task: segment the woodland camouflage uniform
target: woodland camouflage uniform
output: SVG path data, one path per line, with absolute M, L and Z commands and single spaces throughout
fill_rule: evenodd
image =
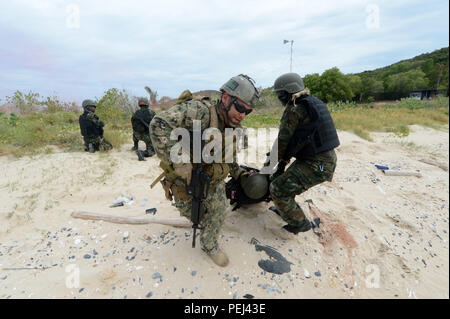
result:
M 279 162 L 289 162 L 291 156 L 295 156 L 296 160 L 290 165 L 284 173 L 275 176 L 270 185 L 270 191 L 272 199 L 281 217 L 288 223 L 289 227 L 301 227 L 308 221 L 302 209 L 295 201 L 295 196 L 304 192 L 314 186 L 323 182 L 332 180 L 336 165 L 337 158 L 334 149 L 339 143 L 333 123 L 331 123 L 328 128 L 333 141 L 326 151 L 315 153 L 307 143 L 300 152 L 288 155 L 293 139 L 299 139 L 295 134 L 297 129 L 311 125 L 312 119 L 311 109 L 308 107 L 308 103 L 314 103 L 323 105 L 324 109 L 324 113 L 329 113 L 322 101 L 310 95 L 309 90 L 304 88 L 302 80 L 301 85 L 296 91 L 300 89 L 302 91 L 294 93 L 291 91 L 285 101 L 286 107 L 280 122 L 278 137 L 278 158 Z

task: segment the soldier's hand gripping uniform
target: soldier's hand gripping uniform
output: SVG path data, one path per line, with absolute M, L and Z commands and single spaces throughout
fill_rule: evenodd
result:
M 103 137 L 104 129 L 103 131 L 104 124 L 95 113 L 96 107 L 95 103 L 91 100 L 85 100 L 81 103 L 84 110 L 83 114 L 80 115 L 79 120 L 80 129 L 84 140 L 85 150 L 93 153 L 100 150 L 105 151 L 112 149 L 112 145 Z
M 157 155 L 161 160 L 160 166 L 165 170 L 165 178 L 161 181 L 168 200 L 175 199 L 175 204 L 181 215 L 191 219 L 192 205 L 193 199 L 186 191 L 186 186 L 190 184 L 193 168 L 201 164 L 194 164 L 192 156 L 192 149 L 187 163 L 177 163 L 171 159 L 171 149 L 179 140 L 170 140 L 171 133 L 174 129 L 183 128 L 193 132 L 194 121 L 199 121 L 202 132 L 208 128 L 214 128 L 221 140 L 223 150 L 225 146 L 223 142 L 225 135 L 225 128 L 239 128 L 239 124 L 252 109 L 259 97 L 259 93 L 249 77 L 242 74 L 231 79 L 221 87 L 222 95 L 219 101 L 211 101 L 207 98 L 194 97 L 186 91 L 180 96 L 179 103 L 171 108 L 155 116 L 150 125 L 150 135 Z M 235 161 L 235 156 L 230 163 L 223 162 L 206 164 L 202 158 L 202 166 L 210 180 L 208 193 L 202 204 L 200 243 L 202 248 L 217 265 L 225 267 L 228 263 L 228 258 L 224 252 L 220 250 L 218 242 L 219 232 L 224 221 L 228 205 L 226 197 L 224 179 L 230 174 L 237 178 L 243 171 Z
M 274 176 L 270 186 L 270 192 L 278 214 L 288 223 L 283 228 L 295 234 L 309 230 L 312 226 L 299 205 L 295 201 L 295 196 L 300 194 L 312 187 L 326 181 L 331 181 L 336 167 L 336 156 L 334 148 L 339 146 L 339 141 L 333 121 L 325 104 L 317 98 L 310 95 L 309 90 L 304 87 L 303 81 L 297 73 L 288 73 L 279 77 L 274 84 L 274 90 L 277 94 L 279 99 L 286 108 L 282 116 L 278 136 L 278 156 L 279 166 L 287 165 L 292 157 L 297 158 L 285 172 L 278 170 L 278 176 Z
M 143 157 L 152 157 L 155 153 L 149 133 L 149 126 L 151 121 L 156 113 L 151 109 L 149 109 L 149 103 L 147 98 L 138 98 L 138 105 L 140 108 L 133 115 L 131 119 L 132 126 L 133 130 L 133 141 L 134 145 L 132 150 L 138 151 L 138 141 L 145 141 L 146 149 L 143 153 Z

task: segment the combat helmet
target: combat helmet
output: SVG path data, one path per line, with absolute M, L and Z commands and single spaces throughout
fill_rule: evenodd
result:
M 87 107 L 90 106 L 96 107 L 96 105 L 93 100 L 87 99 L 82 102 L 82 107 L 85 111 Z
M 293 94 L 301 91 L 305 89 L 304 83 L 301 77 L 296 73 L 287 73 L 280 76 L 275 80 L 274 85 L 273 92 L 285 91 L 291 94 Z
M 267 193 L 269 188 L 268 175 L 258 173 L 254 173 L 251 175 L 245 175 L 241 176 L 240 181 L 241 186 L 243 191 L 245 195 L 251 199 L 257 200 L 263 198 Z
M 143 97 L 139 97 L 138 100 L 138 105 L 139 107 L 144 106 L 149 106 L 149 102 L 148 99 Z
M 224 84 L 222 86 L 220 89 L 222 92 L 226 92 L 230 95 L 236 97 L 240 99 L 250 106 L 254 107 L 259 99 L 259 90 L 255 87 L 253 78 L 243 74 L 238 75 L 233 77 Z

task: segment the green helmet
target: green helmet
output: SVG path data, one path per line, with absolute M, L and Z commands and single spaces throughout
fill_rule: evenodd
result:
M 147 98 L 141 97 L 139 98 L 138 99 L 138 103 L 139 107 L 144 106 L 149 106 L 149 102 Z
M 220 90 L 240 99 L 250 106 L 254 107 L 256 103 L 259 99 L 259 90 L 255 87 L 253 79 L 246 75 L 242 74 L 233 77 L 224 84 L 220 89 Z
M 273 92 L 286 91 L 291 94 L 293 94 L 301 91 L 305 89 L 304 83 L 301 77 L 296 73 L 287 73 L 282 75 L 276 79 L 274 85 Z
M 258 173 L 254 173 L 251 175 L 241 175 L 240 179 L 240 183 L 245 195 L 251 199 L 255 199 L 256 200 L 261 198 L 267 193 L 269 186 L 268 175 Z
M 94 102 L 95 101 L 89 100 L 91 99 L 87 99 L 83 101 L 82 104 L 82 108 L 85 110 L 87 110 L 87 107 L 92 106 L 96 108 L 96 106 Z

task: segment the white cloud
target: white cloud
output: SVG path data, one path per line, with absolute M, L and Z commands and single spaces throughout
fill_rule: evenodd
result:
M 344 72 L 358 72 L 385 65 L 448 45 L 448 1 L 434 0 L 427 3 L 425 11 L 423 1 L 352 1 L 301 1 L 289 0 L 267 1 L 183 1 L 179 0 L 153 1 L 96 1 L 76 0 L 58 1 L 19 0 L 0 4 L 1 75 L 0 97 L 20 89 L 29 88 L 41 93 L 56 90 L 64 96 L 79 96 L 80 101 L 86 96 L 99 96 L 113 85 L 144 95 L 143 88 L 147 84 L 163 95 L 175 97 L 184 89 L 216 89 L 230 77 L 239 73 L 246 73 L 253 77 L 259 86 L 270 87 L 277 76 L 290 70 L 290 44 L 283 45 L 283 39 L 293 40 L 293 70 L 303 75 L 315 72 L 320 73 L 336 65 Z M 379 7 L 379 28 L 367 28 L 368 4 Z M 71 4 L 79 7 L 79 28 L 70 28 L 67 24 L 70 13 L 67 8 Z

